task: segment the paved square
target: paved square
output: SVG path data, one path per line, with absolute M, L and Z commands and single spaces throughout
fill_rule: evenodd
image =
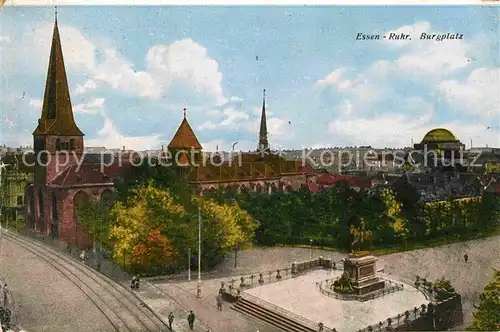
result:
M 294 279 L 289 279 L 247 290 L 245 292 L 315 322 L 323 322 L 327 327 L 347 331 L 354 331 L 372 325 L 403 312 L 428 302 L 423 294 L 409 285 L 405 285 L 403 290 L 364 302 L 339 300 L 322 294 L 316 286 L 316 282 L 339 276 L 343 273 L 339 271 L 315 270 Z

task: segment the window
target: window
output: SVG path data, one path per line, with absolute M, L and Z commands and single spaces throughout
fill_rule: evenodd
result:
M 61 141 L 60 139 L 56 139 L 56 151 L 62 150 L 61 149 Z
M 22 201 L 24 201 L 24 197 L 22 196 L 17 196 L 17 204 L 18 206 L 22 206 L 24 202 Z
M 69 146 L 70 144 L 69 148 L 70 150 L 74 150 L 75 148 L 75 141 L 74 139 L 70 139 Z

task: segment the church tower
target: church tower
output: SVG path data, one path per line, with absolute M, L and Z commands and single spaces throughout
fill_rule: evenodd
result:
M 261 117 L 260 129 L 259 136 L 259 142 L 257 151 L 260 153 L 270 153 L 270 151 L 268 139 L 267 124 L 266 116 L 265 99 L 265 95 L 266 91 L 264 88 L 263 93 L 263 103 Z
M 33 133 L 35 154 L 40 156 L 35 164 L 34 181 L 36 185 L 44 185 L 50 182 L 63 167 L 76 161 L 74 156 L 80 156 L 84 152 L 83 134 L 76 124 L 74 119 L 66 73 L 65 69 L 56 13 L 45 90 L 41 116 L 38 121 L 38 125 Z M 60 151 L 63 151 L 70 156 L 69 164 L 66 160 L 67 156 Z
M 174 165 L 179 166 L 189 166 L 194 163 L 198 165 L 201 161 L 201 155 L 202 147 L 197 138 L 193 130 L 187 120 L 186 112 L 186 108 L 184 108 L 184 117 L 178 129 L 168 146 L 169 151 L 173 160 Z

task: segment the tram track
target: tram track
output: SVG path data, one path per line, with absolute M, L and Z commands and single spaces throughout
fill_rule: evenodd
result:
M 40 243 L 36 240 L 19 235 L 12 231 L 2 231 L 2 234 L 5 239 L 13 242 L 39 257 L 60 272 L 78 288 L 95 306 L 106 318 L 115 331 L 120 332 L 157 332 L 168 331 L 167 324 L 157 315 L 151 310 L 134 294 L 124 286 L 112 280 L 80 262 L 45 245 Z

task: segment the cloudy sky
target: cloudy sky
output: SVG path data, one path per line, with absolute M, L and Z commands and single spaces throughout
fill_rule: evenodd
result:
M 370 145 L 377 147 L 403 147 L 420 140 L 426 132 L 434 127 L 447 127 L 469 147 L 472 138 L 474 146 L 500 146 L 500 104 L 499 7 L 471 6 L 439 7 L 435 6 L 395 7 L 379 6 L 281 7 L 144 7 L 67 6 L 58 8 L 58 19 L 73 107 L 78 125 L 86 135 L 86 146 L 126 147 L 137 149 L 156 149 L 169 142 L 182 118 L 182 108 L 188 107 L 188 119 L 205 149 L 230 149 L 233 142 L 238 141 L 238 149 L 256 149 L 263 88 L 267 90 L 268 127 L 271 145 L 276 148 Z M 32 145 L 32 134 L 41 111 L 54 17 L 54 7 L 7 7 L 0 11 L 1 115 L 1 145 Z M 356 34 L 360 33 L 385 35 L 390 32 L 410 32 L 413 40 L 356 40 Z M 421 32 L 463 34 L 462 40 L 419 40 Z

